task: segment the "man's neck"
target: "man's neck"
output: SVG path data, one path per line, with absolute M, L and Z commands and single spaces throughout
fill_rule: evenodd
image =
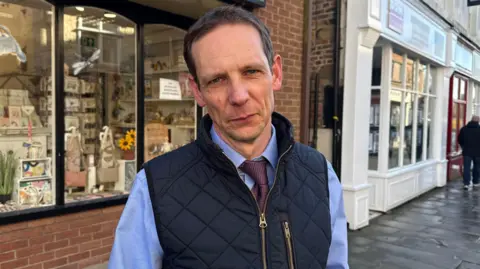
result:
M 216 128 L 214 123 L 214 127 L 219 137 L 229 146 L 244 157 L 245 159 L 250 160 L 259 156 L 264 152 L 271 138 L 272 134 L 272 127 L 269 123 L 264 129 L 262 133 L 257 139 L 250 143 L 238 141 L 231 139 Z

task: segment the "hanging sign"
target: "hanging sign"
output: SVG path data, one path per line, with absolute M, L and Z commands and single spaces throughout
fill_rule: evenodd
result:
M 467 6 L 469 7 L 473 6 L 477 6 L 480 5 L 480 0 L 467 0 Z

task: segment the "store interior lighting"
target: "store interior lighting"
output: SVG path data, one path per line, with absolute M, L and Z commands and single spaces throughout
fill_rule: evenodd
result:
M 75 7 L 76 9 L 77 10 L 81 12 L 83 12 L 85 10 L 84 7 L 77 6 Z
M 109 18 L 115 18 L 116 16 L 116 14 L 112 13 L 104 13 L 104 17 Z

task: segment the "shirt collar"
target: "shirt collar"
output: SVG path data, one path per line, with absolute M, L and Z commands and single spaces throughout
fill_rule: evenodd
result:
M 210 132 L 212 139 L 212 141 L 220 147 L 230 160 L 234 163 L 235 167 L 239 168 L 240 166 L 246 159 L 240 154 L 223 141 L 218 135 L 212 125 Z M 277 162 L 278 158 L 278 152 L 276 135 L 276 131 L 274 126 L 272 124 L 272 134 L 269 142 L 264 152 L 259 156 L 253 159 L 256 159 L 260 157 L 264 157 L 268 161 L 272 167 L 276 167 Z

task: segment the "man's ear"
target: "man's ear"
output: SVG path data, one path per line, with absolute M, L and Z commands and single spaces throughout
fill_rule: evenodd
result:
M 280 55 L 276 54 L 274 57 L 273 61 L 272 70 L 273 80 L 272 87 L 273 91 L 277 91 L 281 89 L 282 85 L 283 78 L 282 59 Z
M 200 88 L 195 79 L 190 73 L 188 76 L 188 81 L 189 85 L 193 92 L 194 96 L 195 99 L 200 107 L 204 107 L 206 104 L 203 98 L 203 96 L 201 92 L 200 93 Z

